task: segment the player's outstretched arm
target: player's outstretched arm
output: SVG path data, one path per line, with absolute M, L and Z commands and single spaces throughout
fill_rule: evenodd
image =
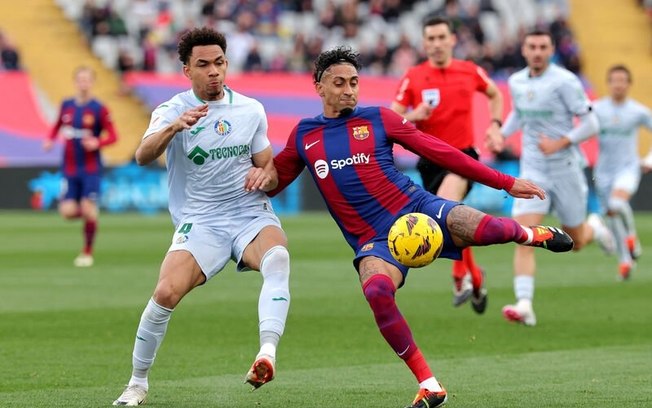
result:
M 538 196 L 541 200 L 545 198 L 545 191 L 538 186 L 532 182 L 524 179 L 519 178 L 515 178 L 514 184 L 512 186 L 507 192 L 512 196 L 518 198 L 523 198 L 530 199 Z
M 145 137 L 136 151 L 135 158 L 139 165 L 146 165 L 160 157 L 176 134 L 186 129 L 189 129 L 198 122 L 199 119 L 206 116 L 208 111 L 208 105 L 202 105 L 183 112 L 174 122 L 159 131 Z

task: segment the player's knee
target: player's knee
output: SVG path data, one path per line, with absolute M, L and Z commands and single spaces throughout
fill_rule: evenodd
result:
M 628 204 L 627 201 L 621 198 L 617 197 L 610 197 L 608 200 L 607 207 L 609 212 L 617 214 L 618 213 L 622 213 L 625 209 Z
M 390 305 L 395 302 L 394 297 L 395 289 L 391 278 L 384 275 L 374 275 L 364 284 L 363 289 L 364 295 L 371 307 L 375 310 L 384 306 Z
M 289 279 L 290 269 L 290 258 L 288 250 L 283 245 L 278 245 L 269 249 L 263 256 L 261 260 L 261 273 L 265 279 L 273 276 L 285 280 Z
M 156 303 L 166 308 L 173 309 L 177 306 L 184 294 L 180 293 L 173 285 L 168 284 L 164 282 L 159 282 L 154 292 L 153 298 Z

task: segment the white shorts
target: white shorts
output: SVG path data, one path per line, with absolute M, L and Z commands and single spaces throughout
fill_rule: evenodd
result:
M 584 171 L 578 162 L 564 162 L 564 166 L 547 173 L 529 169 L 522 169 L 519 177 L 534 182 L 546 192 L 546 197 L 543 201 L 538 198 L 528 199 L 515 198 L 512 210 L 512 216 L 516 216 L 528 214 L 540 214 L 544 215 L 553 212 L 559 219 L 563 226 L 575 227 L 583 223 L 587 215 L 588 186 Z
M 250 270 L 241 263 L 244 250 L 266 226 L 275 226 L 281 229 L 281 223 L 271 208 L 265 209 L 258 207 L 254 209 L 245 209 L 228 217 L 216 219 L 209 224 L 194 222 L 190 219 L 184 219 L 177 225 L 168 251 L 185 250 L 191 253 L 195 259 L 208 280 L 220 272 L 231 259 L 237 263 L 237 271 Z
M 638 162 L 634 165 L 626 167 L 613 172 L 596 172 L 595 179 L 595 187 L 602 204 L 607 208 L 606 205 L 611 195 L 614 190 L 623 190 L 633 196 L 638 189 L 641 178 L 641 171 Z

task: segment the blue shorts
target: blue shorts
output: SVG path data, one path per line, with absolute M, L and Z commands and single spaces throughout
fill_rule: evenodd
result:
M 418 212 L 426 214 L 433 218 L 438 224 L 442 231 L 444 240 L 442 251 L 439 257 L 458 260 L 461 259 L 461 249 L 454 244 L 451 236 L 446 224 L 446 219 L 451 209 L 460 204 L 459 202 L 447 200 L 431 194 L 426 193 L 421 197 L 417 199 L 399 213 L 396 218 L 408 213 L 414 212 Z M 403 283 L 407 276 L 409 268 L 401 264 L 393 258 L 389 250 L 387 237 L 391 224 L 385 229 L 373 238 L 355 249 L 355 257 L 353 261 L 354 266 L 359 272 L 359 264 L 363 257 L 373 256 L 381 259 L 397 267 L 401 272 L 403 276 Z
M 62 192 L 62 200 L 72 200 L 79 201 L 82 199 L 88 199 L 92 201 L 97 201 L 99 198 L 101 175 L 97 174 L 92 175 L 65 176 L 63 181 Z

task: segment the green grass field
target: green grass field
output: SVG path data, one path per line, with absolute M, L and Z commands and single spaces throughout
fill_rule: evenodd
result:
M 500 313 L 501 306 L 512 301 L 511 245 L 477 249 L 477 258 L 487 269 L 490 298 L 486 315 L 476 316 L 468 305 L 456 310 L 451 305 L 450 262 L 443 259 L 424 269 L 413 270 L 396 298 L 418 342 L 440 381 L 448 388 L 450 407 L 652 407 L 652 215 L 637 214 L 638 226 L 646 252 L 629 283 L 616 282 L 616 259 L 605 257 L 594 245 L 577 254 L 540 253 L 535 305 L 539 322 L 533 329 L 506 323 Z M 402 407 L 409 403 L 417 389 L 411 374 L 380 337 L 351 265 L 351 252 L 331 220 L 324 213 L 283 219 L 289 237 L 292 260 L 292 303 L 286 331 L 278 351 L 277 379 L 254 393 L 241 382 L 258 349 L 257 300 L 261 279 L 256 272 L 236 274 L 232 265 L 184 299 L 175 312 L 150 377 L 149 407 Z M 135 214 L 102 216 L 96 252 L 96 266 L 82 270 L 71 266 L 81 244 L 80 223 L 65 223 L 54 213 L 2 212 L 0 218 L 3 243 L 0 247 L 0 407 L 107 407 L 119 394 L 130 376 L 132 346 L 138 319 L 152 291 L 172 230 L 167 213 L 152 218 Z

